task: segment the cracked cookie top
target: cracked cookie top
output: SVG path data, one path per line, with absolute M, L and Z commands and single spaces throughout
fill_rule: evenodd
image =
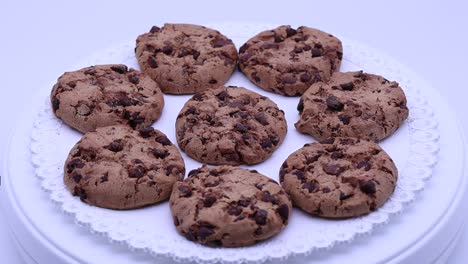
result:
M 54 114 L 68 125 L 83 133 L 94 130 L 99 127 L 121 124 L 127 124 L 134 128 L 138 128 L 150 126 L 160 117 L 164 104 L 164 99 L 162 93 L 157 84 L 149 77 L 140 72 L 120 64 L 113 65 L 98 65 L 84 68 L 76 71 L 64 73 L 55 84 L 51 93 L 51 101 Z
M 132 209 L 160 202 L 169 198 L 173 184 L 177 181 L 182 180 L 185 174 L 185 167 L 184 162 L 178 150 L 163 133 L 150 127 L 138 131 L 122 125 L 99 128 L 93 132 L 86 133 L 83 137 L 72 149 L 66 161 L 64 171 L 64 182 L 69 191 L 75 196 L 79 196 L 82 201 L 95 206 L 113 209 Z
M 280 171 L 280 182 L 293 201 L 294 206 L 298 207 L 310 214 L 328 218 L 342 218 L 358 216 L 371 212 L 382 206 L 394 191 L 398 175 L 397 169 L 392 160 L 376 143 L 353 138 L 332 138 L 320 143 L 314 143 L 308 144 L 290 155 L 283 164 Z
M 264 31 L 249 39 L 239 50 L 239 66 L 242 72 L 255 84 L 268 91 L 289 96 L 295 96 L 302 95 L 311 84 L 322 81 L 328 81 L 332 73 L 339 70 L 343 53 L 341 41 L 332 35 L 322 31 L 304 26 L 294 29 L 289 26 L 281 26 L 271 30 Z
M 137 38 L 135 51 L 137 59 L 142 70 L 157 82 L 164 93 L 173 94 L 191 94 L 222 85 L 227 81 L 233 72 L 237 64 L 238 57 L 236 48 L 232 41 L 218 31 L 202 26 L 187 24 L 166 24 L 161 28 L 153 26 L 149 32 L 141 35 Z
M 409 114 L 405 94 L 397 82 L 390 81 L 380 76 L 360 71 L 356 72 L 335 72 L 328 83 L 319 82 L 313 85 L 307 90 L 301 98 L 297 108 L 300 114 L 300 119 L 295 125 L 298 131 L 311 135 L 319 141 L 332 137 L 353 137 L 376 141 L 379 141 L 390 135 L 400 127 Z
M 291 212 L 291 203 L 287 195 L 278 183 L 254 170 L 248 170 L 237 167 L 227 166 L 210 167 L 205 166 L 191 171 L 188 178 L 175 184 L 170 200 L 170 207 L 177 230 L 189 240 L 212 246 L 237 247 L 250 245 L 273 236 L 280 232 L 287 225 Z
M 219 87 L 219 88 L 195 94 L 182 108 L 177 118 L 176 125 L 177 141 L 181 149 L 194 159 L 204 163 L 222 165 L 256 164 L 265 160 L 280 146 L 287 132 L 287 127 L 283 111 L 279 109 L 275 103 L 266 97 L 241 87 Z

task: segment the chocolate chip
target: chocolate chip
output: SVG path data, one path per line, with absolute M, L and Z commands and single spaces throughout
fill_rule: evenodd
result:
M 250 45 L 246 43 L 242 45 L 239 50 L 239 53 L 244 53 L 250 46 Z
M 270 124 L 269 123 L 265 114 L 261 112 L 257 112 L 254 116 L 255 120 L 261 124 L 265 126 Z
M 88 75 L 93 75 L 97 73 L 97 71 L 93 68 L 95 67 L 91 67 L 83 72 L 85 73 L 83 74 Z
M 324 172 L 326 172 L 328 174 L 337 176 L 343 172 L 344 170 L 345 169 L 337 165 L 333 164 L 332 165 L 328 164 L 329 165 L 324 165 L 323 168 Z
M 312 57 L 317 57 L 322 56 L 322 53 L 320 49 L 316 48 L 311 48 L 311 53 Z
M 165 172 L 166 176 L 169 176 L 173 174 L 176 174 L 180 172 L 178 167 L 175 165 L 171 164 L 166 167 Z M 174 172 L 175 169 L 175 173 Z
M 215 48 L 222 47 L 229 43 L 229 41 L 222 39 L 215 39 L 211 41 L 211 45 Z
M 227 91 L 225 90 L 224 90 L 215 96 L 217 97 L 217 98 L 222 101 L 226 101 L 225 100 L 229 95 Z
M 292 174 L 294 175 L 301 181 L 305 180 L 305 173 L 301 170 L 295 170 Z
M 214 181 L 212 182 L 204 182 L 204 187 L 213 187 L 218 186 L 220 182 L 218 181 Z
M 292 84 L 296 83 L 297 80 L 295 76 L 288 75 L 281 77 L 281 82 L 284 84 Z
M 87 195 L 84 189 L 78 186 L 75 186 L 74 188 L 73 195 L 75 196 L 79 196 L 80 200 L 83 201 L 87 199 Z
M 328 138 L 320 142 L 322 144 L 333 144 L 335 140 L 335 138 Z
M 303 52 L 303 48 L 301 47 L 295 47 L 293 50 L 294 53 L 299 53 Z
M 307 73 L 302 73 L 304 74 L 300 75 L 300 81 L 305 83 L 310 81 L 312 77 L 311 76 L 310 74 L 306 72 Z
M 243 124 L 240 123 L 236 123 L 238 124 L 235 124 L 234 129 L 239 132 L 244 133 L 248 132 L 250 128 L 247 126 Z
M 325 186 L 322 190 L 323 193 L 327 193 L 331 192 L 330 188 L 326 187 Z
M 339 115 L 338 117 L 341 122 L 345 125 L 348 125 L 350 122 L 351 117 L 347 115 Z
M 261 200 L 264 202 L 268 202 L 274 204 L 278 204 L 278 201 L 275 196 L 272 195 L 268 192 L 264 192 L 262 195 Z
M 71 176 L 72 176 L 73 180 L 77 183 L 79 183 L 82 178 L 83 178 L 81 174 L 74 172 L 73 172 Z
M 279 43 L 283 41 L 283 38 L 279 35 L 275 33 L 274 37 L 274 41 L 275 43 Z
M 211 84 L 215 84 L 219 82 L 218 81 L 214 79 L 212 79 L 208 82 Z
M 258 171 L 256 170 L 249 170 L 250 173 L 258 173 Z
M 171 145 L 171 141 L 164 135 L 160 135 L 156 137 L 155 141 L 163 145 L 164 146 L 166 146 Z
M 168 155 L 169 157 L 169 153 L 168 150 L 154 149 L 151 151 L 154 156 L 159 159 L 163 159 L 167 157 Z
M 357 165 L 356 167 L 359 169 L 362 168 L 366 171 L 369 171 L 371 169 L 371 165 L 369 161 L 367 160 L 363 160 L 365 161 L 360 161 Z
M 339 101 L 337 97 L 333 96 L 329 96 L 326 101 L 328 109 L 332 111 L 342 111 L 344 107 L 344 104 Z
M 258 77 L 256 72 L 254 72 L 251 74 L 251 78 L 256 82 L 257 82 L 257 83 L 261 81 L 260 77 Z
M 368 80 L 368 78 L 367 74 L 366 74 L 362 71 L 357 72 L 354 76 L 354 77 L 359 78 L 362 80 Z
M 376 187 L 375 183 L 371 180 L 366 180 L 368 181 L 360 181 L 359 185 L 360 189 L 363 193 L 370 194 L 374 194 L 376 191 Z
M 195 107 L 191 106 L 184 112 L 184 116 L 186 116 L 196 114 L 196 112 L 197 112 Z
M 263 234 L 263 232 L 261 228 L 258 228 L 254 231 L 254 235 L 259 236 Z
M 215 203 L 217 199 L 216 197 L 212 195 L 208 195 L 204 200 L 203 204 L 205 208 L 206 207 L 210 207 Z
M 304 109 L 304 105 L 302 97 L 299 101 L 297 108 L 298 112 L 301 113 L 302 113 Z
M 339 151 L 336 151 L 331 154 L 331 158 L 334 160 L 340 159 L 344 157 L 344 154 L 343 153 Z
M 121 139 L 117 139 L 112 142 L 107 146 L 103 147 L 113 152 L 119 152 L 123 150 L 124 146 L 124 145 Z
M 199 229 L 198 233 L 198 237 L 202 240 L 204 240 L 208 237 L 214 234 L 214 228 L 211 226 L 201 226 Z
M 52 108 L 55 113 L 59 108 L 60 102 L 56 97 L 55 97 L 53 97 L 51 102 L 52 104 Z
M 261 209 L 257 211 L 256 211 L 254 215 L 255 222 L 259 225 L 266 225 L 267 221 L 267 215 L 268 215 L 267 211 Z
M 344 192 L 340 192 L 340 200 L 344 200 L 349 198 L 353 196 L 355 194 L 350 193 L 348 194 L 342 193 Z
M 264 49 L 277 49 L 279 48 L 279 44 L 275 43 L 266 43 L 261 46 Z
M 194 60 L 197 60 L 200 55 L 200 52 L 195 50 L 195 51 L 192 52 L 192 57 L 193 55 Z
M 100 183 L 103 183 L 108 181 L 108 173 L 106 173 L 106 174 L 100 177 Z
M 192 100 L 198 101 L 202 101 L 203 99 L 203 97 L 201 93 L 195 93 L 197 94 L 193 95 Z
M 84 167 L 86 165 L 79 159 L 72 159 L 67 165 L 67 169 L 68 173 L 70 173 L 75 169 L 80 169 Z
M 173 220 L 173 222 L 175 226 L 179 226 L 180 224 L 180 223 L 177 217 L 174 217 Z
M 126 110 L 125 110 L 123 114 L 123 117 L 128 120 L 128 124 L 134 129 L 140 124 L 144 123 L 145 119 L 144 117 L 140 117 L 139 114 L 141 113 L 137 112 L 133 113 Z
M 173 51 L 173 47 L 171 46 L 165 46 L 162 48 L 162 52 L 167 55 L 171 55 L 171 54 Z
M 111 69 L 112 70 L 120 74 L 123 74 L 127 72 L 128 71 L 128 67 L 124 65 L 115 65 L 110 67 Z
M 151 57 L 148 57 L 147 61 L 148 65 L 152 68 L 157 68 L 158 66 L 158 64 L 154 58 L 150 56 Z
M 354 84 L 351 82 L 343 84 L 340 85 L 340 87 L 344 90 L 348 91 L 352 91 L 354 88 Z
M 250 201 L 248 200 L 239 200 L 238 203 L 239 206 L 246 207 L 250 205 Z
M 373 149 L 371 152 L 372 155 L 376 155 L 380 153 L 382 151 L 378 149 Z
M 279 214 L 283 221 L 283 223 L 286 223 L 288 221 L 289 215 L 289 207 L 285 204 L 281 204 L 276 210 L 277 213 Z
M 132 74 L 128 76 L 129 83 L 130 82 L 134 84 L 138 84 L 139 82 L 139 77 L 136 75 L 134 74 Z
M 144 176 L 146 172 L 146 170 L 145 168 L 141 166 L 131 168 L 128 172 L 128 176 L 131 178 L 140 178 Z
M 231 215 L 237 216 L 241 214 L 242 212 L 242 208 L 238 206 L 233 205 L 229 207 L 227 211 L 228 214 Z
M 209 174 L 212 176 L 218 176 L 222 173 L 220 171 L 214 170 L 210 170 Z
M 321 154 L 317 155 L 311 156 L 306 156 L 306 163 L 309 164 L 315 162 L 320 158 Z
M 150 28 L 150 33 L 155 33 L 160 31 L 160 28 L 156 26 L 152 26 L 151 30 Z
M 263 138 L 260 142 L 261 147 L 264 149 L 272 147 L 273 145 L 272 140 L 271 142 L 270 138 Z
M 147 138 L 153 136 L 154 132 L 154 128 L 152 127 L 144 127 L 146 128 L 142 128 L 138 130 L 141 137 L 142 136 L 143 138 Z
M 287 37 L 290 37 L 297 34 L 297 31 L 295 29 L 288 27 L 286 30 Z
M 178 189 L 180 193 L 180 197 L 190 197 L 192 195 L 192 191 L 189 186 L 184 185 L 180 185 L 179 184 Z
M 188 177 L 194 176 L 198 175 L 201 171 L 200 169 L 194 169 L 192 170 L 188 173 Z
M 139 159 L 134 159 L 133 158 L 132 163 L 137 164 L 144 164 L 142 163 L 144 162 Z
M 278 145 L 279 141 L 278 137 L 271 135 L 270 134 L 269 138 L 272 143 L 274 146 Z
M 352 138 L 341 138 L 340 140 L 340 144 L 345 145 L 351 145 L 355 144 L 355 140 Z
M 308 190 L 309 193 L 313 192 L 316 188 L 316 184 L 313 182 L 307 182 L 303 184 L 302 187 L 304 189 Z

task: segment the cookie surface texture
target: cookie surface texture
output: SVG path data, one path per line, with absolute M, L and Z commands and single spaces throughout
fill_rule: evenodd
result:
M 161 28 L 153 26 L 150 32 L 140 35 L 136 41 L 136 56 L 142 71 L 146 73 L 158 83 L 164 93 L 173 94 L 191 94 L 222 85 L 227 81 L 232 74 L 236 66 L 238 56 L 236 48 L 232 41 L 216 30 L 201 26 L 188 24 L 166 24 Z
M 235 247 L 246 246 L 271 237 L 277 234 L 287 225 L 291 212 L 291 202 L 282 188 L 274 181 L 256 171 L 229 166 L 221 166 L 210 168 L 204 166 L 191 172 L 186 180 L 175 184 L 170 200 L 170 207 L 177 230 L 188 239 L 203 244 L 212 246 Z
M 319 141 L 332 137 L 353 137 L 376 141 L 380 141 L 390 135 L 400 127 L 409 114 L 405 94 L 397 82 L 391 82 L 380 76 L 361 72 L 336 72 L 328 83 L 318 83 L 311 86 L 301 98 L 297 107 L 301 119 L 295 124 L 296 130 L 310 135 Z
M 302 95 L 311 84 L 322 81 L 328 81 L 332 73 L 339 70 L 341 63 L 343 52 L 341 41 L 332 35 L 322 31 L 304 26 L 294 29 L 289 26 L 281 26 L 274 29 L 261 32 L 246 42 L 239 50 L 239 65 L 242 72 L 256 85 L 268 91 L 289 96 L 293 96 Z
M 290 196 L 295 206 L 310 214 L 327 218 L 344 218 L 364 215 L 381 207 L 394 191 L 398 175 L 397 169 L 391 158 L 374 142 L 351 138 L 337 138 L 328 140 L 323 143 L 314 143 L 308 144 L 290 155 L 283 164 L 280 171 L 280 181 L 283 187 Z
M 184 162 L 178 150 L 162 132 L 149 128 L 137 131 L 123 125 L 99 128 L 94 132 L 86 133 L 83 137 L 72 149 L 66 161 L 64 171 L 64 182 L 69 191 L 74 195 L 79 197 L 82 201 L 95 206 L 113 209 L 132 209 L 156 203 L 168 199 L 174 183 L 183 179 L 185 172 Z
M 184 106 L 177 117 L 176 126 L 177 140 L 180 148 L 195 160 L 205 163 L 219 165 L 255 164 L 266 160 L 280 145 L 284 139 L 287 129 L 284 113 L 275 103 L 266 97 L 241 87 L 220 87 L 220 88 L 195 94 Z
M 64 73 L 55 84 L 51 93 L 51 101 L 54 114 L 68 125 L 83 133 L 94 130 L 99 127 L 121 124 L 126 124 L 134 128 L 146 127 L 152 125 L 161 115 L 164 104 L 164 98 L 158 85 L 149 77 L 133 69 L 129 69 L 124 65 L 118 64 L 114 65 L 100 65 L 88 67 L 76 71 Z

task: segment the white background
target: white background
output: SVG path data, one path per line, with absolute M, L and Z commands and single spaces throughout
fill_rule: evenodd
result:
M 35 100 L 34 91 L 43 85 L 51 82 L 81 59 L 97 51 L 130 39 L 147 30 L 154 24 L 159 25 L 165 22 L 184 22 L 198 24 L 235 21 L 303 25 L 314 27 L 363 42 L 392 56 L 424 77 L 450 102 L 464 129 L 468 132 L 468 120 L 466 116 L 468 104 L 468 68 L 465 63 L 468 58 L 468 5 L 466 1 L 365 1 L 361 0 L 347 1 L 231 1 L 169 1 L 164 2 L 150 1 L 59 1 L 43 0 L 39 1 L 0 1 L 0 8 L 0 125 L 0 150 L 1 154 L 11 129 L 17 121 L 18 113 L 28 107 L 29 100 Z M 20 263 L 8 237 L 5 225 L 1 220 L 8 216 L 0 215 L 0 263 Z M 449 263 L 465 263 L 468 258 L 468 231 L 451 258 Z

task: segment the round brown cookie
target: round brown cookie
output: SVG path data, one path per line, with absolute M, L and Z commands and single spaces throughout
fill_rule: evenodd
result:
M 166 24 L 161 28 L 153 26 L 149 33 L 141 34 L 136 41 L 136 56 L 142 71 L 146 73 L 158 83 L 164 93 L 173 94 L 188 94 L 198 92 L 223 85 L 229 78 L 232 74 L 236 66 L 238 56 L 236 48 L 231 40 L 217 31 L 206 27 L 188 24 Z
M 264 31 L 258 34 L 246 42 L 239 50 L 239 65 L 241 70 L 252 82 L 265 90 L 284 95 L 291 96 L 302 95 L 311 84 L 321 81 L 328 81 L 333 71 L 339 70 L 342 58 L 342 45 L 340 40 L 329 34 L 316 29 L 301 26 L 296 30 L 288 26 L 281 26 L 275 29 Z
M 380 76 L 361 72 L 334 73 L 329 83 L 316 83 L 307 90 L 301 98 L 297 108 L 300 114 L 300 119 L 295 125 L 298 131 L 309 134 L 319 141 L 332 137 L 353 137 L 377 141 L 381 140 L 390 135 L 401 126 L 403 122 L 408 116 L 408 111 L 405 94 L 397 82 L 391 82 Z
M 124 65 L 98 65 L 71 72 L 67 72 L 62 75 L 54 86 L 51 95 L 51 101 L 54 113 L 68 125 L 84 133 L 100 127 L 119 124 L 127 124 L 134 128 L 147 127 L 159 119 L 164 105 L 163 95 L 158 86 L 151 78 L 133 69 L 129 69 Z
M 293 201 L 294 205 L 313 215 L 329 218 L 341 218 L 359 216 L 373 211 L 382 206 L 394 191 L 398 175 L 397 169 L 392 160 L 376 143 L 354 138 L 332 138 L 320 143 L 316 142 L 306 145 L 289 156 L 283 164 L 280 171 L 280 182 Z
M 150 127 L 137 131 L 123 125 L 118 125 L 99 128 L 95 131 L 86 133 L 83 137 L 72 149 L 66 161 L 64 171 L 64 182 L 66 186 L 73 195 L 79 196 L 82 201 L 99 207 L 114 209 L 132 209 L 156 203 L 168 199 L 174 183 L 183 179 L 185 172 L 184 162 L 178 150 L 163 133 Z
M 189 240 L 212 246 L 235 247 L 246 246 L 271 237 L 277 234 L 287 225 L 291 212 L 291 203 L 287 195 L 278 183 L 254 170 L 248 170 L 237 167 L 227 166 L 221 166 L 210 168 L 205 165 L 198 169 L 192 170 L 186 180 L 175 184 L 170 199 L 170 207 L 177 230 Z
M 177 141 L 181 149 L 194 159 L 204 163 L 223 165 L 255 164 L 266 160 L 277 149 L 284 139 L 287 131 L 287 127 L 283 111 L 278 109 L 277 105 L 266 97 L 241 87 L 222 87 L 196 94 L 185 104 L 178 115 L 176 123 Z

